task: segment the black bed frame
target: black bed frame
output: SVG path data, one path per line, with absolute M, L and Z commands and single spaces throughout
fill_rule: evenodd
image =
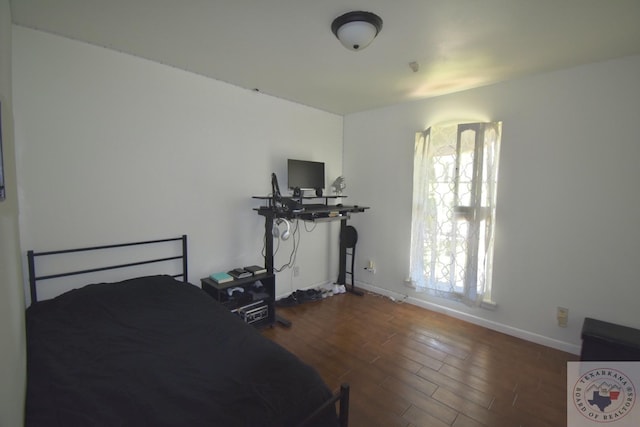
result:
M 27 251 L 30 294 L 32 304 L 37 302 L 37 282 L 45 280 L 70 276 L 123 268 L 155 263 L 160 263 L 175 260 L 182 260 L 182 273 L 171 275 L 175 278 L 181 277 L 183 282 L 188 283 L 187 244 L 187 234 L 179 237 L 145 241 L 97 246 L 42 252 Z M 122 264 L 112 265 L 47 275 L 37 276 L 35 262 L 37 257 L 79 252 L 83 252 L 125 247 L 168 243 L 180 241 L 182 246 L 182 254 L 177 256 L 148 259 Z M 314 418 L 332 405 L 339 403 L 338 415 L 340 427 L 348 427 L 350 387 L 345 383 L 340 386 L 340 390 L 335 393 L 303 421 L 298 427 L 302 427 L 312 422 Z
M 187 247 L 187 235 L 182 235 L 181 237 L 126 243 L 88 247 L 44 252 L 34 252 L 32 249 L 27 252 L 31 301 L 33 303 L 37 302 L 37 281 L 90 273 L 136 266 L 147 264 L 164 262 L 181 259 L 182 261 L 182 273 L 173 275 L 174 278 L 182 277 L 182 282 L 188 282 Z M 79 252 L 83 252 L 125 247 L 165 243 L 181 241 L 182 245 L 182 254 L 177 256 L 160 258 L 148 259 L 129 263 L 99 267 L 41 276 L 36 276 L 35 261 L 37 257 Z

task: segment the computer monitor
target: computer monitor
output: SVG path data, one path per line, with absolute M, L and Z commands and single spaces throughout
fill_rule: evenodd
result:
M 321 162 L 288 159 L 288 188 L 292 189 L 309 190 L 322 190 L 325 186 L 325 164 Z

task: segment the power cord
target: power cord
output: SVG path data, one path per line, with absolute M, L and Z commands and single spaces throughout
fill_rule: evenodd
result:
M 280 268 L 274 268 L 274 272 L 280 272 L 287 268 L 292 268 L 295 264 L 295 262 L 299 245 L 300 239 L 299 225 L 299 221 L 295 219 L 295 224 L 293 229 L 292 236 L 293 245 L 292 250 L 289 256 L 289 261 L 281 266 Z M 277 248 L 274 252 L 274 258 L 280 246 L 280 239 L 278 239 L 278 244 Z

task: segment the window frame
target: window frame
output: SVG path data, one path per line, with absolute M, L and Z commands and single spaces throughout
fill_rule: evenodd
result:
M 432 140 L 434 133 L 438 136 L 445 127 L 434 126 L 418 134 L 414 154 L 414 183 L 410 277 L 412 285 L 421 290 L 433 291 L 437 296 L 492 308 L 496 306 L 492 299 L 493 248 L 495 229 L 495 215 L 498 169 L 502 127 L 502 122 L 457 124 L 455 132 L 455 149 L 446 140 L 453 142 L 453 135 L 446 139 L 444 144 Z M 431 175 L 421 177 L 417 174 L 429 174 L 435 157 L 455 156 L 455 170 L 452 177 L 453 188 L 445 193 L 435 193 L 431 191 L 435 181 Z M 440 197 L 444 200 L 449 196 L 453 198 L 445 221 L 433 220 L 433 200 Z M 465 166 L 472 166 L 470 175 L 464 176 L 463 153 L 468 152 L 463 145 L 467 132 L 472 132 L 473 159 Z M 434 256 L 452 259 L 448 263 L 439 265 L 450 269 L 448 283 L 437 279 L 434 267 Z M 452 226 L 448 248 L 443 252 L 436 243 L 443 240 L 441 225 L 448 223 Z M 465 231 L 463 241 L 466 246 L 463 250 L 464 266 L 460 270 L 456 248 L 459 243 L 461 229 Z M 438 225 L 416 225 L 416 216 L 424 215 L 424 223 L 436 222 Z M 422 276 L 428 276 L 430 271 L 432 277 L 417 277 L 416 265 L 422 267 Z M 462 188 L 465 179 L 469 189 L 465 194 Z M 417 200 L 422 200 L 425 206 L 416 207 Z M 487 157 L 489 149 L 493 150 L 494 157 Z M 436 151 L 443 148 L 445 153 L 438 156 Z M 424 147 L 419 147 L 419 138 L 423 138 Z M 417 256 L 423 257 L 419 263 L 414 262 Z M 466 221 L 466 227 L 460 227 L 461 221 Z M 463 273 L 462 281 L 456 277 Z M 472 146 L 467 140 L 466 147 Z M 431 132 L 434 128 L 441 132 Z M 452 148 L 447 154 L 447 146 Z M 426 156 L 422 160 L 416 156 Z M 424 192 L 420 198 L 417 193 Z M 413 240 L 423 238 L 422 242 Z M 420 249 L 421 243 L 425 249 Z

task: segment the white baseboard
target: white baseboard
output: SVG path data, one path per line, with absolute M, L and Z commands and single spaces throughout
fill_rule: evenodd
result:
M 577 355 L 580 354 L 580 346 L 566 342 L 547 337 L 524 330 L 485 319 L 460 311 L 416 298 L 407 296 L 399 293 L 364 283 L 356 282 L 356 286 L 365 290 L 388 297 L 395 301 L 401 301 L 450 316 L 474 324 L 528 341 Z

